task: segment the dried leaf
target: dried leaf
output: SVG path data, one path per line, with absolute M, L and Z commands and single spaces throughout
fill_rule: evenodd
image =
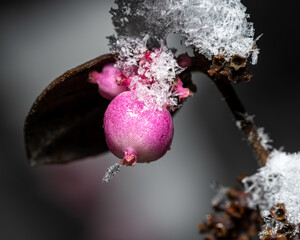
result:
M 31 166 L 49 164 L 55 164 L 64 163 L 90 156 L 96 155 L 104 152 L 108 150 L 105 140 L 103 128 L 103 117 L 109 101 L 101 97 L 96 86 L 88 82 L 88 73 L 92 70 L 96 70 L 100 71 L 106 63 L 115 61 L 114 55 L 103 55 L 81 65 L 68 71 L 53 81 L 40 95 L 34 103 L 26 119 L 24 128 L 26 152 Z

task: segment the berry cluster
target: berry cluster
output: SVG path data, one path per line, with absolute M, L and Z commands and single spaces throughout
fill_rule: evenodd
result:
M 183 87 L 183 82 L 175 72 L 162 71 L 155 74 L 153 71 L 170 64 L 169 53 L 161 49 L 148 50 L 144 51 L 135 67 L 130 66 L 130 71 L 117 68 L 117 64 L 109 63 L 104 66 L 101 73 L 92 70 L 89 75 L 89 81 L 98 85 L 99 93 L 105 98 L 112 100 L 107 109 L 104 116 L 104 130 L 107 145 L 111 152 L 121 160 L 119 164 L 126 166 L 133 166 L 138 162 L 149 162 L 154 161 L 162 157 L 170 147 L 173 136 L 173 123 L 170 111 L 174 111 L 181 105 L 177 104 L 185 101 L 188 97 L 192 95 L 189 89 Z M 107 172 L 116 172 L 109 168 Z M 174 57 L 170 60 L 177 63 Z M 112 176 L 106 178 L 108 182 Z M 168 62 L 161 62 L 166 59 Z

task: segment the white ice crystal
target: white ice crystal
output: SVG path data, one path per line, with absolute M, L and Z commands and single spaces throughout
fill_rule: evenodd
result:
M 103 184 L 105 181 L 106 183 L 110 181 L 113 177 L 114 176 L 121 170 L 122 164 L 119 162 L 109 167 L 106 172 L 105 175 L 102 180 Z
M 258 137 L 258 139 L 263 147 L 263 148 L 268 150 L 272 149 L 272 145 L 270 144 L 274 141 L 271 139 L 270 139 L 269 135 L 266 133 L 265 132 L 263 127 L 261 127 L 257 129 Z
M 187 46 L 191 46 L 204 55 L 209 59 L 216 55 L 221 54 L 225 56 L 227 60 L 234 55 L 238 55 L 247 58 L 252 54 L 252 64 L 256 63 L 259 49 L 255 47 L 256 43 L 256 39 L 254 39 L 254 31 L 253 24 L 246 20 L 250 17 L 246 12 L 246 7 L 238 0 L 136 0 L 116 0 L 117 8 L 111 10 L 113 22 L 118 36 L 130 36 L 136 38 L 143 38 L 147 33 L 153 38 L 165 41 L 166 37 L 169 33 L 177 33 L 185 37 Z M 111 44 L 114 45 L 114 38 L 111 38 Z
M 115 67 L 121 70 L 125 75 L 130 76 L 134 74 L 136 70 L 134 70 L 138 67 L 140 59 L 144 56 L 144 54 L 147 50 L 146 44 L 150 36 L 146 35 L 142 39 L 138 38 L 128 37 L 119 37 L 111 48 L 111 52 L 114 54 L 118 54 L 118 58 L 116 62 Z
M 180 24 L 177 24 L 177 31 L 186 38 L 186 44 L 189 46 L 193 46 L 201 53 L 210 59 L 214 56 L 219 54 L 224 55 L 227 60 L 232 56 L 236 54 L 246 58 L 254 51 L 257 52 L 258 50 L 252 50 L 255 44 L 253 23 L 246 21 L 249 16 L 246 12 L 246 7 L 238 0 L 180 0 L 176 5 L 170 4 L 170 8 L 179 13 Z M 256 56 L 253 63 L 256 64 Z
M 132 80 L 130 88 L 135 88 L 138 99 L 144 101 L 147 106 L 155 105 L 159 107 L 167 106 L 171 109 L 177 105 L 176 91 L 172 90 L 177 76 L 182 70 L 178 65 L 172 53 L 166 47 L 166 38 L 168 34 L 175 32 L 185 37 L 186 41 L 186 45 L 194 47 L 196 51 L 201 53 L 210 59 L 215 55 L 222 54 L 228 61 L 232 55 L 239 55 L 243 57 L 248 57 L 252 54 L 252 63 L 256 62 L 258 52 L 258 48 L 252 49 L 255 45 L 253 24 L 247 21 L 248 15 L 245 8 L 239 0 L 115 0 L 116 8 L 111 9 L 112 19 L 117 35 L 109 37 L 110 41 L 111 51 L 118 54 L 118 58 L 115 66 L 127 77 L 131 77 Z M 148 49 L 153 50 L 152 59 L 144 64 L 140 64 L 143 57 Z M 152 79 L 150 83 L 145 84 L 143 78 Z
M 151 59 L 151 61 L 147 61 L 143 64 L 139 64 L 137 74 L 132 80 L 130 88 L 135 90 L 138 100 L 143 101 L 147 107 L 154 107 L 160 109 L 167 106 L 171 108 L 178 107 L 177 97 L 176 99 L 177 94 L 174 90 L 174 86 L 177 75 L 183 70 L 178 64 L 171 51 L 169 51 L 163 44 L 159 49 L 155 49 L 149 56 Z
M 292 154 L 274 150 L 270 155 L 265 166 L 259 169 L 257 173 L 251 176 L 244 178 L 243 182 L 247 193 L 249 193 L 248 202 L 249 206 L 254 208 L 259 207 L 262 215 L 265 216 L 269 213 L 272 207 L 277 204 L 284 204 L 287 212 L 286 216 L 288 221 L 294 224 L 300 223 L 300 153 L 296 153 Z
M 172 52 L 161 42 L 160 47 L 149 51 L 146 45 L 149 39 L 149 35 L 145 35 L 143 39 L 127 37 L 121 37 L 117 39 L 113 48 L 112 49 L 112 53 L 117 53 L 118 55 L 115 65 L 125 76 L 131 78 L 130 89 L 135 91 L 138 100 L 143 101 L 147 107 L 154 107 L 160 109 L 167 106 L 167 107 L 171 108 L 179 107 L 177 99 L 177 93 L 174 89 L 175 82 L 178 74 L 184 70 L 178 64 Z

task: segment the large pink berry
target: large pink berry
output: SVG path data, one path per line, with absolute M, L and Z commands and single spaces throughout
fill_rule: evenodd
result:
M 107 63 L 103 68 L 101 73 L 100 73 L 96 71 L 91 71 L 89 74 L 89 79 L 91 83 L 97 84 L 99 88 L 99 92 L 101 95 L 103 97 L 110 100 L 122 92 L 123 92 L 129 89 L 127 87 L 118 85 L 117 80 L 123 77 L 120 71 L 114 67 L 114 63 Z
M 137 162 L 149 162 L 154 161 L 162 157 L 170 147 L 173 136 L 173 124 L 171 114 L 165 109 L 160 110 L 158 109 L 146 107 L 144 103 L 136 99 L 134 91 L 127 91 L 120 94 L 112 100 L 107 109 L 104 116 L 104 130 L 107 144 L 111 152 L 119 158 L 121 158 L 121 164 L 128 166 L 132 166 Z

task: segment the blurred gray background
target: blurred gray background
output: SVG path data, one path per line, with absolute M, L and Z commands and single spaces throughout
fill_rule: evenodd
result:
M 101 180 L 107 167 L 115 163 L 117 159 L 109 153 L 86 160 L 65 165 L 30 168 L 25 157 L 23 138 L 23 126 L 26 115 L 36 97 L 50 82 L 65 71 L 97 56 L 108 52 L 106 36 L 113 34 L 113 28 L 108 11 L 113 6 L 113 1 L 54 0 L 50 1 L 2 1 L 0 19 L 1 88 L 0 101 L 0 158 L 0 239 L 47 240 L 83 239 L 87 240 L 168 239 L 201 239 L 197 232 L 197 222 L 204 220 L 206 213 L 211 212 L 210 200 L 214 193 L 210 187 L 211 181 L 216 180 L 225 185 L 236 185 L 236 176 L 240 173 L 254 174 L 257 164 L 252 153 L 236 128 L 231 114 L 214 85 L 206 77 L 196 73 L 193 78 L 198 88 L 198 92 L 186 102 L 174 119 L 175 135 L 171 150 L 161 160 L 148 164 L 139 164 L 132 169 L 126 168 L 108 184 L 102 184 Z M 298 106 L 300 102 L 300 82 L 298 76 L 298 63 L 299 47 L 297 35 L 299 25 L 297 1 L 252 0 L 243 2 L 247 7 L 255 26 L 257 35 L 264 33 L 258 44 L 261 51 L 258 64 L 250 67 L 255 76 L 250 83 L 245 83 L 234 86 L 250 114 L 255 114 L 256 125 L 264 127 L 274 141 L 276 147 L 284 146 L 287 152 L 300 151 L 299 136 L 300 110 Z M 180 40 L 171 35 L 169 42 L 171 46 L 176 46 Z

